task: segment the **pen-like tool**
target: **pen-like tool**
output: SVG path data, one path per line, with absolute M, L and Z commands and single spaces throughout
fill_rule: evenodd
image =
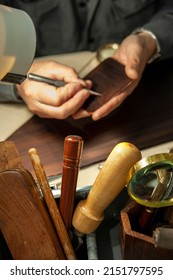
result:
M 61 87 L 66 85 L 67 83 L 63 81 L 53 79 L 38 75 L 31 73 L 30 73 L 27 75 L 28 79 L 35 81 L 36 81 L 49 84 L 50 85 L 57 87 Z M 90 95 L 101 96 L 101 94 L 92 90 L 88 89 L 87 89 L 90 94 Z
M 27 78 L 30 80 L 36 81 L 39 82 L 44 83 L 57 87 L 62 87 L 66 85 L 67 83 L 63 81 L 53 79 L 39 75 L 31 73 L 30 72 L 27 76 L 25 75 L 13 73 L 7 73 L 1 81 L 4 82 L 16 84 L 20 84 L 25 81 L 26 77 Z M 87 89 L 90 94 L 90 95 L 97 96 L 101 96 L 102 94 L 92 90 L 88 89 Z

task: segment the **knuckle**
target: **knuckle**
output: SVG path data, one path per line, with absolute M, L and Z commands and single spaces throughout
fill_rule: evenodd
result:
M 72 76 L 73 78 L 74 74 L 76 77 L 76 72 L 74 68 L 68 68 L 68 75 Z
M 57 62 L 53 60 L 49 60 L 48 62 L 47 60 L 46 66 L 48 66 L 50 68 L 54 68 L 58 63 Z
M 28 104 L 28 109 L 33 113 L 37 115 L 39 114 L 39 112 L 37 108 L 32 104 Z

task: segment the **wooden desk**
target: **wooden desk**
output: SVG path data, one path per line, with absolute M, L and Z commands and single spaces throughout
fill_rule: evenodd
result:
M 22 159 L 26 167 L 30 170 L 32 169 L 27 152 L 29 148 L 34 147 L 38 149 L 42 161 L 48 176 L 57 174 L 62 172 L 63 146 L 64 138 L 70 134 L 77 134 L 83 137 L 84 141 L 84 149 L 82 159 L 81 166 L 85 166 L 100 161 L 105 160 L 112 149 L 118 142 L 127 141 L 134 143 L 139 149 L 143 149 L 173 140 L 173 72 L 172 65 L 173 61 L 166 61 L 161 63 L 150 65 L 147 68 L 139 85 L 135 91 L 116 111 L 100 121 L 94 122 L 90 118 L 75 121 L 71 119 L 64 120 L 42 119 L 36 116 L 31 119 L 8 139 L 14 141 L 17 146 Z
M 116 144 L 121 141 L 129 141 L 135 144 L 142 150 L 169 141 L 173 141 L 173 112 L 172 108 L 173 100 L 173 76 L 172 61 L 160 63 L 159 65 L 150 65 L 145 72 L 140 84 L 133 94 L 127 99 L 117 111 L 105 118 L 95 123 L 89 119 L 85 119 L 76 121 L 69 119 L 61 121 L 59 120 L 41 119 L 35 116 L 20 128 L 12 135 L 8 139 L 14 141 L 20 153 L 22 159 L 26 168 L 33 170 L 27 153 L 28 149 L 35 146 L 38 150 L 46 171 L 46 175 L 51 175 L 61 173 L 62 169 L 63 147 L 64 137 L 70 134 L 77 134 L 83 137 L 85 142 L 81 166 L 87 166 L 91 164 L 94 166 L 96 162 L 104 160 Z M 101 226 L 103 233 L 98 236 L 98 244 L 102 244 L 102 252 L 104 255 L 99 259 L 121 259 L 121 255 L 119 247 L 119 225 L 114 222 L 105 221 Z M 103 248 L 103 234 L 107 239 L 107 243 L 105 248 Z M 87 176 L 91 176 L 90 172 L 93 168 L 87 167 Z M 172 146 L 166 145 L 167 153 Z M 162 147 L 165 148 L 164 144 L 158 152 L 163 152 Z M 105 252 L 111 253 L 105 257 Z M 108 250 L 108 246 L 112 248 L 113 250 Z M 116 255 L 109 255 L 113 252 Z M 86 180 L 82 186 L 86 185 Z M 96 178 L 96 172 L 93 177 Z M 115 230 L 112 229 L 115 225 Z

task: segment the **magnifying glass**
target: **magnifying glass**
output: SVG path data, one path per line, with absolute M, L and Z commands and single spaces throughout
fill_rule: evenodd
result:
M 163 153 L 154 155 L 144 158 L 135 164 L 131 169 L 129 173 L 127 187 L 128 193 L 130 197 L 140 204 L 152 208 L 156 208 L 173 205 L 173 153 Z
M 96 52 L 96 58 L 97 58 L 99 62 L 101 62 L 106 59 L 106 58 L 111 57 L 115 54 L 119 47 L 119 44 L 117 43 L 107 43 L 109 44 L 105 44 L 99 47 Z

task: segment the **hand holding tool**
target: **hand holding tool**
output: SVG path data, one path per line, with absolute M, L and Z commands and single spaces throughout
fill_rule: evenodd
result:
M 104 217 L 104 211 L 107 206 L 114 200 L 121 191 L 125 185 L 128 173 L 130 169 L 135 163 L 141 159 L 141 154 L 139 150 L 131 143 L 123 142 L 116 145 L 108 157 L 103 167 L 97 177 L 90 191 L 86 200 L 80 201 L 75 211 L 73 216 L 72 223 L 76 231 L 85 234 L 93 233 L 102 221 Z
M 59 80 L 57 80 L 53 79 L 38 75 L 31 73 L 29 73 L 27 77 L 31 80 L 40 82 L 49 84 L 50 85 L 57 87 L 61 87 L 66 85 L 67 83 L 63 81 Z M 92 95 L 96 96 L 100 96 L 103 95 L 95 91 L 88 89 L 87 89 L 91 96 Z
M 65 81 L 57 80 L 46 77 L 39 75 L 31 73 L 30 72 L 27 76 L 25 75 L 13 73 L 7 73 L 7 75 L 0 81 L 4 82 L 16 84 L 21 84 L 27 78 L 34 81 L 48 84 L 54 86 L 58 88 L 58 87 L 62 87 L 66 85 L 67 84 Z M 86 90 L 91 94 L 89 95 L 98 96 L 96 97 L 102 96 L 102 94 L 92 90 L 86 88 Z

